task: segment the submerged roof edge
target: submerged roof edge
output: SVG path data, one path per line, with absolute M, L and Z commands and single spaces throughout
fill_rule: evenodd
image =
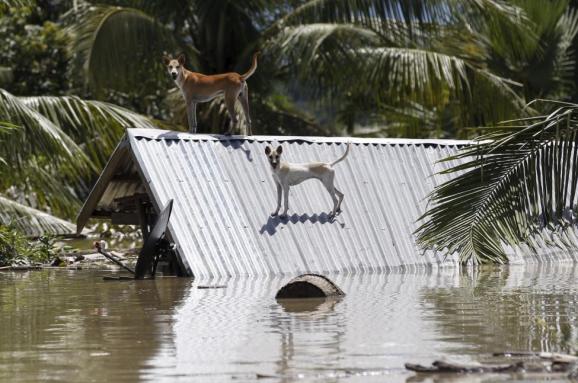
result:
M 309 136 L 267 136 L 261 135 L 251 136 L 207 134 L 194 134 L 186 132 L 164 130 L 158 129 L 132 128 L 127 130 L 127 136 L 137 139 L 141 138 L 155 140 L 173 140 L 196 141 L 227 141 L 238 140 L 264 142 L 293 142 L 316 143 L 345 143 L 349 142 L 358 144 L 389 145 L 425 145 L 448 146 L 463 146 L 472 144 L 475 141 L 467 140 L 437 139 L 417 139 L 395 138 L 370 138 L 348 137 L 331 137 Z

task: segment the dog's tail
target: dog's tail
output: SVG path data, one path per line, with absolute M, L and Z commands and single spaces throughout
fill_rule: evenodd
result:
M 351 143 L 349 142 L 348 141 L 346 150 L 343 156 L 331 163 L 330 164 L 331 168 L 332 167 L 338 163 L 342 161 L 348 156 L 350 149 L 350 147 Z
M 252 59 L 252 64 L 249 70 L 245 73 L 241 75 L 242 80 L 244 81 L 248 79 L 254 73 L 257 68 L 257 59 L 260 54 L 260 52 L 255 52 Z

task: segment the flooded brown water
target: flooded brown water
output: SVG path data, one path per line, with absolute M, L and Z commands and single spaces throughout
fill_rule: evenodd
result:
M 55 270 L 0 274 L 0 382 L 56 381 L 61 382 L 243 382 L 247 381 L 280 382 L 304 381 L 327 382 L 397 382 L 446 381 L 442 379 L 424 379 L 404 370 L 404 362 L 428 364 L 442 357 L 460 361 L 482 360 L 493 351 L 520 350 L 573 352 L 578 345 L 577 288 L 578 269 L 572 265 L 516 266 L 464 273 L 453 269 L 331 277 L 348 295 L 339 301 L 303 302 L 281 307 L 274 299 L 275 291 L 291 278 L 245 278 L 223 281 L 194 281 L 190 279 L 160 278 L 154 281 L 102 281 L 103 272 Z M 528 381 L 528 376 L 498 377 L 466 376 L 451 381 Z M 199 284 L 226 284 L 225 289 L 198 289 Z

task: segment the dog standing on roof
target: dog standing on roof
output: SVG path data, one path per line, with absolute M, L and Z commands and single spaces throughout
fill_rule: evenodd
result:
M 335 171 L 333 168 L 336 164 L 342 161 L 348 156 L 350 148 L 350 143 L 348 143 L 347 148 L 343 156 L 333 162 L 327 163 L 316 162 L 304 163 L 291 163 L 279 161 L 283 150 L 280 145 L 274 150 L 269 145 L 264 149 L 272 170 L 273 178 L 277 187 L 277 209 L 270 215 L 274 217 L 278 215 L 281 205 L 281 199 L 284 195 L 284 210 L 280 217 L 287 218 L 289 191 L 290 187 L 299 184 L 308 179 L 317 179 L 321 181 L 329 193 L 333 201 L 333 208 L 330 217 L 334 217 L 341 209 L 341 204 L 345 195 L 334 186 Z
M 246 81 L 255 71 L 257 67 L 257 59 L 259 54 L 258 52 L 253 55 L 252 64 L 249 70 L 242 75 L 234 72 L 212 75 L 206 75 L 190 71 L 184 68 L 185 61 L 185 57 L 182 53 L 175 59 L 164 54 L 163 61 L 170 75 L 180 90 L 185 100 L 189 127 L 189 132 L 196 133 L 197 129 L 196 108 L 198 103 L 208 102 L 220 95 L 224 95 L 225 104 L 229 115 L 231 119 L 229 129 L 226 134 L 232 134 L 234 128 L 238 120 L 235 111 L 235 102 L 239 98 L 246 119 L 248 135 L 252 135 L 251 121 L 249 112 L 248 91 L 248 87 Z

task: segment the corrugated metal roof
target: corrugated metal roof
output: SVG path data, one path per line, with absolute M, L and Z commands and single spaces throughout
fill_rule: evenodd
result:
M 128 134 L 131 147 L 155 201 L 163 206 L 172 198 L 175 202 L 170 226 L 171 234 L 193 275 L 216 277 L 247 274 L 273 274 L 313 272 L 325 273 L 338 272 L 352 273 L 413 265 L 440 264 L 443 257 L 430 254 L 424 255 L 415 245 L 412 233 L 417 227 L 415 221 L 425 209 L 425 197 L 443 177 L 434 176 L 434 162 L 455 152 L 459 141 L 415 140 L 278 137 L 227 138 L 158 131 L 130 130 Z M 284 160 L 289 162 L 330 161 L 342 155 L 346 141 L 352 141 L 353 145 L 348 159 L 336 166 L 336 186 L 344 193 L 343 212 L 332 222 L 327 215 L 333 203 L 321 183 L 311 180 L 290 189 L 290 218 L 286 221 L 268 216 L 276 207 L 276 191 L 264 150 L 269 141 L 284 145 Z
M 174 198 L 174 205 L 169 227 L 171 237 L 176 242 L 181 260 L 188 272 L 198 277 L 223 277 L 241 275 L 320 273 L 340 272 L 345 273 L 372 272 L 385 269 L 448 264 L 455 264 L 456 258 L 429 251 L 425 253 L 416 246 L 413 233 L 418 226 L 416 220 L 426 210 L 427 196 L 435 186 L 449 179 L 447 175 L 435 174 L 455 164 L 437 162 L 455 153 L 466 141 L 444 140 L 376 139 L 252 136 L 248 137 L 199 135 L 146 129 L 128 129 L 126 141 L 152 200 L 159 210 Z M 330 197 L 320 182 L 312 179 L 290 189 L 289 219 L 272 218 L 269 214 L 276 208 L 276 189 L 264 151 L 267 144 L 283 144 L 283 160 L 290 162 L 331 161 L 342 155 L 345 149 L 344 142 L 352 142 L 350 154 L 346 160 L 336 165 L 336 185 L 345 195 L 341 214 L 332 222 L 328 216 L 332 206 Z M 98 199 L 110 203 L 111 195 L 122 196 L 111 185 L 98 185 L 94 188 L 107 191 Z M 519 252 L 511 259 L 516 262 L 524 261 Z

